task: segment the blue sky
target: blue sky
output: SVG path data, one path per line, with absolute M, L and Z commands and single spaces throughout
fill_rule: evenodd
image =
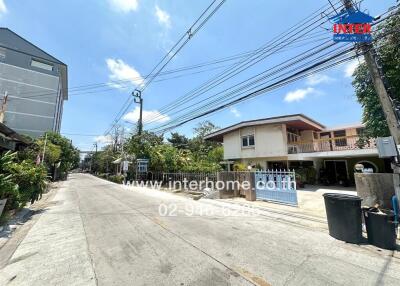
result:
M 158 0 L 70 0 L 66 1 L 42 0 L 0 0 L 0 25 L 11 29 L 67 64 L 69 69 L 69 88 L 130 78 L 130 86 L 105 85 L 101 88 L 86 90 L 92 93 L 70 90 L 70 97 L 65 105 L 61 132 L 102 135 L 133 89 L 134 84 L 140 83 L 140 78 L 147 74 L 182 34 L 212 1 Z M 278 1 L 256 0 L 228 0 L 199 33 L 195 35 L 166 69 L 178 68 L 229 56 L 257 48 L 327 3 L 327 0 Z M 300 81 L 208 117 L 207 119 L 222 127 L 244 120 L 294 113 L 303 113 L 329 126 L 360 122 L 362 109 L 355 99 L 350 74 L 358 62 L 351 62 L 311 78 Z M 155 115 L 161 107 L 201 84 L 222 70 L 218 69 L 189 76 L 152 83 L 143 95 L 145 115 Z M 289 51 L 267 60 L 226 83 L 227 87 L 285 59 L 297 51 Z M 396 0 L 364 0 L 361 7 L 375 17 L 395 4 Z M 79 148 L 89 149 L 95 140 L 95 136 L 69 136 Z M 122 123 L 130 129 L 134 125 L 128 121 L 136 119 L 137 114 L 133 105 Z M 193 127 L 201 120 L 196 120 L 181 127 L 176 130 L 191 136 Z M 174 112 L 160 116 L 162 122 L 174 116 Z

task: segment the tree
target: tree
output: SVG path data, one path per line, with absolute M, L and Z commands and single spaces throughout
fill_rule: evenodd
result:
M 220 144 L 212 141 L 206 141 L 205 136 L 218 129 L 214 124 L 209 121 L 205 121 L 198 124 L 198 125 L 194 130 L 194 136 L 189 142 L 189 148 L 192 152 L 194 156 L 195 160 L 205 160 L 209 152 L 216 147 L 220 146 Z
M 47 138 L 48 142 L 50 142 L 60 147 L 61 151 L 60 158 L 60 163 L 61 161 L 60 168 L 61 172 L 66 172 L 70 170 L 79 166 L 80 159 L 79 150 L 74 147 L 69 139 L 57 133 L 53 132 L 47 132 Z
M 150 158 L 150 151 L 152 147 L 163 144 L 163 136 L 156 135 L 156 134 L 148 131 L 144 131 L 141 135 L 135 134 L 129 139 L 125 145 L 126 150 L 137 158 Z
M 375 48 L 380 59 L 386 80 L 386 85 L 391 96 L 399 103 L 400 101 L 400 51 L 399 47 L 400 41 L 400 33 L 393 33 L 393 31 L 400 29 L 400 16 L 397 15 L 392 17 L 380 25 L 379 31 L 373 36 L 379 40 Z M 366 126 L 364 135 L 368 138 L 380 137 L 390 135 L 387 123 L 378 96 L 375 91 L 371 76 L 365 63 L 359 65 L 354 74 L 353 85 L 355 89 L 357 98 L 363 109 L 363 121 Z
M 188 147 L 189 139 L 184 135 L 182 135 L 177 132 L 173 132 L 172 134 L 171 132 L 171 137 L 167 139 L 172 145 L 174 147 L 180 149 L 185 149 Z

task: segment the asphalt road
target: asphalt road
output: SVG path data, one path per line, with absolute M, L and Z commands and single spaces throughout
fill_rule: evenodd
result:
M 348 244 L 335 240 L 328 236 L 325 223 L 291 215 L 290 211 L 286 214 L 249 209 L 213 200 L 196 201 L 168 193 L 141 188 L 127 188 L 87 175 L 75 174 L 58 190 L 51 203 L 35 220 L 23 240 L 16 248 L 7 264 L 0 271 L 0 285 L 264 285 L 400 285 L 400 256 L 398 252 L 386 251 L 366 245 L 361 246 Z

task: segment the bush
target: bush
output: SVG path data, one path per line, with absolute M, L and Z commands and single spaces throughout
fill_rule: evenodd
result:
M 122 175 L 112 175 L 108 177 L 108 180 L 115 183 L 122 184 L 124 180 L 124 176 Z
M 12 176 L 8 171 L 16 156 L 15 153 L 8 152 L 0 157 L 0 200 L 7 199 L 7 202 L 5 207 L 4 212 L 11 209 L 18 208 L 20 199 L 20 197 L 18 189 L 18 185 L 14 183 Z
M 235 163 L 233 167 L 233 170 L 236 171 L 246 171 L 248 170 L 246 165 L 243 163 Z
M 42 165 L 36 166 L 34 162 L 27 160 L 25 160 L 19 163 L 14 163 L 10 165 L 10 171 L 12 175 L 14 182 L 18 185 L 21 198 L 21 203 L 24 204 L 28 201 L 32 203 L 40 199 L 47 186 L 47 180 L 48 178 L 46 168 Z

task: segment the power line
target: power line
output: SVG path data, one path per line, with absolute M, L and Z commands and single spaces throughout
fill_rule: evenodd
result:
M 202 13 L 191 26 L 187 31 L 161 60 L 153 69 L 145 80 L 143 85 L 140 86 L 140 92 L 143 92 L 148 86 L 160 73 L 166 66 L 174 57 L 187 43 L 205 24 L 219 9 L 226 0 L 222 0 L 211 12 L 204 20 L 201 20 L 213 6 L 218 0 L 214 0 Z M 113 121 L 112 125 L 105 133 L 105 134 L 109 133 L 120 120 L 125 112 L 130 108 L 133 100 L 128 100 L 122 107 Z M 195 27 L 200 21 L 202 21 L 198 27 L 193 31 L 192 31 Z M 151 78 L 147 82 L 146 81 L 147 78 Z M 183 40 L 183 42 L 179 47 L 179 45 Z M 187 40 L 184 40 L 186 36 Z M 166 60 L 165 64 L 163 62 Z M 162 66 L 159 68 L 157 67 Z
M 280 87 L 298 80 L 309 76 L 317 72 L 319 72 L 343 63 L 347 61 L 351 60 L 358 56 L 358 54 L 342 58 L 341 57 L 355 50 L 355 46 L 353 48 L 342 51 L 319 62 L 285 78 L 267 86 L 261 88 L 246 95 L 210 110 L 192 116 L 183 120 L 170 123 L 162 129 L 158 128 L 153 132 L 160 133 L 164 133 L 165 131 L 173 129 L 184 124 L 188 122 L 215 112 L 221 110 L 245 100 L 249 99 L 266 92 Z M 338 60 L 334 61 L 338 56 Z
M 310 32 L 314 29 L 312 25 L 318 26 L 320 20 L 314 21 L 312 20 L 320 14 L 321 10 L 325 12 L 330 10 L 330 8 L 324 9 L 327 5 L 325 5 L 312 14 L 291 27 L 281 34 L 276 36 L 266 44 L 259 48 L 252 54 L 244 60 L 239 62 L 234 65 L 234 69 L 229 68 L 217 76 L 206 82 L 199 87 L 187 93 L 179 98 L 175 101 L 163 107 L 159 110 L 160 114 L 173 110 L 176 106 L 180 106 L 201 93 L 203 93 L 217 86 L 241 72 L 257 63 L 293 42 Z M 299 31 L 304 31 L 306 28 L 306 32 L 301 34 L 301 36 L 297 35 Z M 311 21 L 313 22 L 305 27 L 302 26 Z M 156 117 L 149 120 L 153 121 L 157 119 Z M 339 0 L 335 5 L 341 2 Z

